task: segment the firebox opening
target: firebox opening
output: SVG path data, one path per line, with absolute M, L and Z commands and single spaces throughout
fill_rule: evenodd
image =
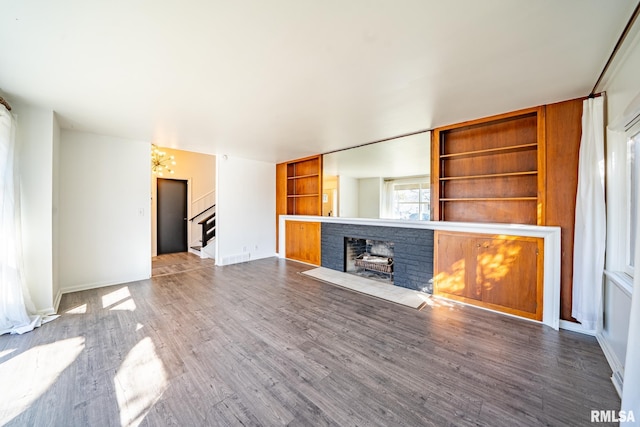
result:
M 344 271 L 348 273 L 355 274 L 360 276 L 393 284 L 393 268 L 394 246 L 393 242 L 347 237 L 345 237 L 345 264 Z

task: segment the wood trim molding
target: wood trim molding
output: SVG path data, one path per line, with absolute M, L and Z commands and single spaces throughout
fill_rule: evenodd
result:
M 467 121 L 455 124 L 446 125 L 446 126 L 439 127 L 433 131 L 434 133 L 437 131 L 444 131 L 454 129 L 459 129 L 480 124 L 485 124 L 488 122 L 492 122 L 515 117 L 534 113 L 538 113 L 542 107 L 538 106 L 515 111 L 505 113 L 481 118 Z
M 9 111 L 13 110 L 12 109 L 8 102 L 2 97 L 0 97 L 0 104 L 1 104 Z
M 537 225 L 546 225 L 546 171 L 546 106 L 540 106 L 537 110 L 537 144 L 538 167 L 537 184 L 538 188 L 537 195 L 538 200 L 537 205 Z

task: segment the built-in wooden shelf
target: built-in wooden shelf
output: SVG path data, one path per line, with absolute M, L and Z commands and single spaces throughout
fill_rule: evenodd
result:
M 440 159 L 451 158 L 473 157 L 477 156 L 488 155 L 498 153 L 505 153 L 522 151 L 526 150 L 537 149 L 537 143 L 527 143 L 529 144 L 512 145 L 501 147 L 478 150 L 461 152 L 440 155 Z
M 287 179 L 289 180 L 293 180 L 305 178 L 316 178 L 320 175 L 317 173 L 313 174 L 302 175 L 292 176 L 288 176 Z
M 432 135 L 432 218 L 436 220 L 471 222 L 483 222 L 543 224 L 543 210 L 539 205 L 544 205 L 544 151 L 544 109 L 533 108 L 435 129 Z
M 475 201 L 536 201 L 538 197 L 469 197 L 465 198 L 441 198 L 440 201 L 443 202 L 449 202 L 466 201 L 470 202 Z
M 525 171 L 521 172 L 500 173 L 492 174 L 475 175 L 459 176 L 455 176 L 441 177 L 439 181 L 463 180 L 474 179 L 492 178 L 514 176 L 537 175 L 538 171 Z
M 276 165 L 276 233 L 278 233 L 279 226 L 278 215 L 322 215 L 322 155 L 316 155 L 283 163 Z

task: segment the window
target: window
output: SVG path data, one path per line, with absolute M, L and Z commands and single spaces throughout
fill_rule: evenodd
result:
M 640 206 L 638 205 L 637 191 L 640 184 L 640 120 L 633 124 L 626 133 L 628 137 L 627 150 L 628 148 L 628 174 L 627 172 L 628 186 L 627 228 L 626 267 L 626 272 L 633 276 L 634 270 L 636 236 L 636 232 L 638 225 L 638 215 Z
M 391 218 L 411 220 L 430 220 L 430 185 L 428 176 L 419 177 L 396 179 L 391 179 L 385 180 L 386 197 L 385 202 L 386 217 Z

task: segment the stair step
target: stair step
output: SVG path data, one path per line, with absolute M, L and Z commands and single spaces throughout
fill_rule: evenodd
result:
M 201 251 L 202 250 L 202 246 L 198 245 L 199 246 L 191 246 L 191 249 L 198 251 Z

